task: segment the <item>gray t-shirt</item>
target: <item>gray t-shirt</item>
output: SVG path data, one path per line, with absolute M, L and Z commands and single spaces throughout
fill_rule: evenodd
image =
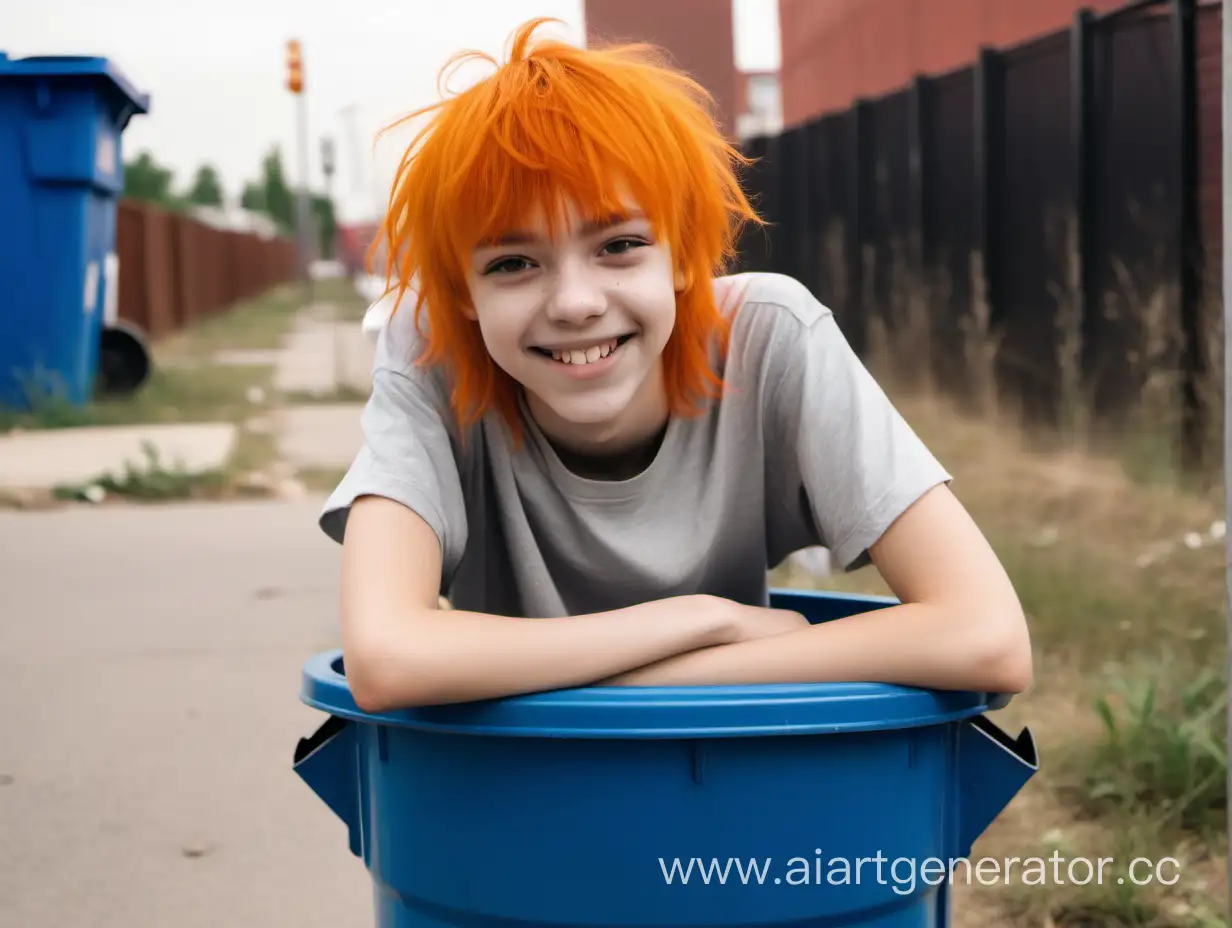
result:
M 831 313 L 797 280 L 775 274 L 750 273 L 715 280 L 721 307 L 733 286 L 744 294 L 733 310 L 730 349 L 724 365 L 725 396 L 697 418 L 672 418 L 653 463 L 630 480 L 609 481 L 584 478 L 567 469 L 531 420 L 521 449 L 514 451 L 508 430 L 494 410 L 462 437 L 449 407 L 447 385 L 440 371 L 415 366 L 419 337 L 409 303 L 380 335 L 370 399 L 362 416 L 364 445 L 322 512 L 320 526 L 333 540 L 342 541 L 349 504 L 363 494 L 386 496 L 415 510 L 436 531 L 444 554 L 441 592 L 459 609 L 521 617 L 549 617 L 607 610 L 676 595 L 707 593 L 759 606 L 768 602 L 767 571 L 793 552 L 808 546 L 827 546 L 836 562 L 848 570 L 867 563 L 867 549 L 913 501 L 950 476 L 908 426 L 850 348 Z

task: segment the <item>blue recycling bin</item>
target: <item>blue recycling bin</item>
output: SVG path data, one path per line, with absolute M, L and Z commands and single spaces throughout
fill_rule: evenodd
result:
M 79 405 L 94 397 L 102 331 L 125 331 L 117 319 L 119 277 L 116 249 L 116 201 L 123 189 L 122 134 L 133 115 L 149 112 L 149 97 L 138 92 L 109 60 L 91 57 L 37 57 L 13 59 L 0 51 L 0 217 L 0 390 L 0 406 L 23 410 L 49 400 Z
M 350 847 L 373 879 L 375 920 L 378 928 L 443 928 L 447 926 L 745 926 L 935 928 L 949 924 L 952 880 L 966 880 L 972 843 L 1037 770 L 1036 749 L 1028 729 L 1012 739 L 983 715 L 1005 701 L 993 694 L 931 691 L 875 684 L 666 687 L 591 687 L 374 715 L 359 711 L 349 693 L 340 652 L 316 654 L 303 668 L 301 699 L 330 717 L 296 748 L 293 768 L 345 824 Z M 775 589 L 771 601 L 821 622 L 888 605 L 893 599 Z

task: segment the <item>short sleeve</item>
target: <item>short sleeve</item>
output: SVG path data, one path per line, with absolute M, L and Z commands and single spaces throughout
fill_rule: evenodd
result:
M 405 306 L 380 333 L 373 370 L 372 391 L 361 415 L 363 443 L 346 474 L 327 499 L 319 520 L 320 527 L 334 542 L 343 542 L 350 505 L 363 495 L 381 496 L 399 502 L 419 514 L 432 528 L 440 541 L 446 577 L 460 560 L 467 541 L 466 512 L 447 395 L 439 376 L 412 363 L 419 346 L 410 308 Z
M 869 563 L 867 552 L 896 519 L 929 489 L 953 479 L 898 411 L 847 342 L 832 313 L 800 286 L 798 299 L 810 301 L 806 311 L 782 312 L 775 339 L 778 375 L 769 380 L 774 384 L 772 417 L 812 519 L 836 563 L 850 571 Z

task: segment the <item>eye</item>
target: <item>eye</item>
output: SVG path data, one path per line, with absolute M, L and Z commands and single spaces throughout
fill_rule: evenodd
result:
M 641 247 L 646 247 L 650 244 L 643 239 L 630 237 L 622 237 L 614 240 L 604 245 L 602 252 L 611 255 L 622 255 L 627 254 L 634 249 Z
M 528 259 L 516 256 L 509 256 L 498 259 L 486 266 L 483 272 L 485 276 L 496 274 L 513 274 L 527 269 L 532 265 Z

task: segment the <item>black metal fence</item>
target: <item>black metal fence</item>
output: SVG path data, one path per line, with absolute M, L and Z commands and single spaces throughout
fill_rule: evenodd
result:
M 747 180 L 771 229 L 750 231 L 741 245 L 742 269 L 780 271 L 799 278 L 834 311 L 856 350 L 865 358 L 885 349 L 899 376 L 922 377 L 963 401 L 1011 404 L 1032 424 L 1063 428 L 1132 429 L 1147 407 L 1157 420 L 1161 403 L 1176 412 L 1177 439 L 1193 459 L 1203 455 L 1217 418 L 1210 355 L 1219 318 L 1217 287 L 1204 289 L 1203 229 L 1218 228 L 1199 192 L 1209 170 L 1199 162 L 1200 114 L 1220 111 L 1199 96 L 1220 93 L 1219 84 L 1199 86 L 1198 36 L 1220 29 L 1218 7 L 1189 0 L 1138 2 L 1102 17 L 1081 11 L 1070 28 L 1012 48 L 983 50 L 973 65 L 944 75 L 919 77 L 907 88 L 750 143 L 745 150 L 758 160 Z M 1205 251 L 1216 258 L 1219 243 L 1207 242 Z

